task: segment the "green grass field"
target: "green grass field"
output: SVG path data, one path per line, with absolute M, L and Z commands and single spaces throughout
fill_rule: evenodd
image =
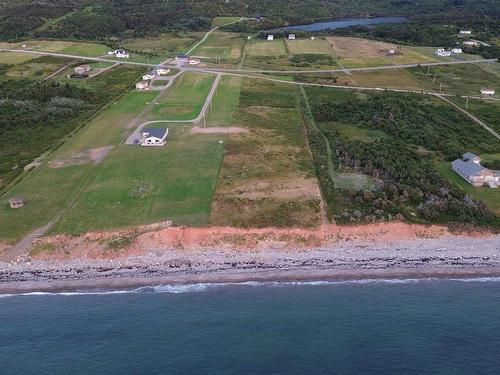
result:
M 247 53 L 249 57 L 269 57 L 286 56 L 287 52 L 285 46 L 284 40 L 280 39 L 280 40 L 269 41 L 265 40 L 255 40 L 251 42 L 247 45 Z
M 199 113 L 211 88 L 215 75 L 207 73 L 187 72 L 178 78 L 170 90 L 159 102 L 146 117 L 147 120 L 190 120 L 195 118 Z
M 483 87 L 496 86 L 500 85 L 500 78 L 492 72 L 489 72 L 479 68 L 473 64 L 463 64 L 465 65 L 442 66 L 436 66 L 429 68 L 425 67 L 408 69 L 415 79 L 431 88 L 435 91 L 439 91 L 441 83 L 442 85 L 442 92 L 451 94 L 480 96 L 480 89 Z M 436 78 L 433 84 L 434 73 Z
M 317 39 L 313 40 L 307 39 L 297 39 L 293 40 L 286 40 L 286 44 L 289 52 L 293 55 L 300 54 L 323 54 L 330 55 L 332 54 L 332 50 L 329 44 L 326 40 L 322 39 Z
M 223 76 L 218 87 L 212 103 L 212 109 L 207 117 L 207 126 L 231 126 L 235 111 L 239 104 L 240 91 L 242 79 L 241 77 Z
M 194 44 L 199 37 L 196 33 L 191 33 L 179 36 L 175 36 L 172 34 L 164 33 L 155 38 L 143 38 L 131 39 L 125 42 L 123 46 L 125 49 L 140 52 L 153 54 L 163 58 L 173 57 L 177 54 L 182 52 L 188 49 L 190 45 Z
M 22 53 L 6 52 L 0 52 L 0 64 L 19 64 L 36 58 L 36 56 L 34 55 Z
M 215 17 L 212 22 L 212 27 L 218 27 L 231 23 L 238 21 L 241 18 L 239 17 Z
M 208 36 L 206 40 L 192 51 L 191 55 L 207 59 L 216 60 L 220 59 L 227 63 L 236 63 L 240 61 L 245 41 L 239 34 L 222 32 L 214 32 Z
M 83 56 L 95 57 L 98 56 L 106 55 L 110 48 L 110 47 L 101 44 L 91 43 L 76 43 L 76 42 L 69 46 L 63 49 L 61 53 Z
M 54 231 L 62 233 L 80 233 L 88 231 L 117 228 L 169 219 L 178 225 L 203 225 L 208 223 L 213 192 L 215 187 L 223 154 L 223 146 L 218 143 L 219 136 L 213 135 L 194 135 L 189 132 L 190 125 L 170 127 L 167 146 L 158 148 L 143 148 L 136 146 L 121 145 L 114 149 L 102 165 L 98 166 L 95 176 L 85 190 L 75 206 L 60 220 Z

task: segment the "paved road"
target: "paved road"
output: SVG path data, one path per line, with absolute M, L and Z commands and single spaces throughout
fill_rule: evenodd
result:
M 476 60 L 460 61 L 436 62 L 429 63 L 411 64 L 385 65 L 372 67 L 356 68 L 332 69 L 287 70 L 271 70 L 249 69 L 238 69 L 189 67 L 180 67 L 174 64 L 163 64 L 166 66 L 187 71 L 195 71 L 219 73 L 259 73 L 282 74 L 336 73 L 342 72 L 346 73 L 358 71 L 374 71 L 392 69 L 402 69 L 420 66 L 440 66 L 466 64 L 473 64 L 489 62 L 496 62 L 498 59 L 474 59 Z M 90 57 L 66 54 L 28 50 L 10 49 L 2 49 L 0 52 L 10 52 L 43 55 L 93 61 L 109 62 L 129 65 L 149 67 L 154 67 L 159 64 L 152 64 L 121 60 L 107 59 L 99 57 Z
M 213 83 L 209 93 L 206 98 L 205 102 L 201 110 L 196 118 L 189 120 L 157 120 L 147 121 L 142 123 L 138 125 L 132 134 L 126 139 L 125 143 L 130 145 L 134 144 L 142 138 L 142 129 L 146 126 L 151 124 L 162 123 L 199 123 L 203 118 L 207 112 L 210 105 L 212 101 L 219 83 L 223 73 L 218 73 Z

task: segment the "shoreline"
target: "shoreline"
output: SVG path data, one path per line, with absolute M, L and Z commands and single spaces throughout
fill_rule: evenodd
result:
M 404 270 L 360 273 L 349 271 L 318 271 L 314 272 L 300 271 L 289 271 L 223 274 L 217 273 L 213 274 L 142 278 L 106 278 L 95 280 L 47 281 L 14 282 L 0 285 L 0 296 L 5 295 L 22 295 L 32 293 L 74 293 L 91 294 L 100 292 L 104 294 L 114 292 L 133 292 L 138 288 L 162 286 L 187 286 L 199 284 L 222 285 L 244 285 L 248 283 L 285 283 L 344 282 L 382 282 L 399 281 L 403 283 L 408 280 L 416 281 L 445 280 L 471 280 L 485 278 L 500 278 L 500 268 L 488 268 L 477 270 L 452 270 L 442 269 L 438 270 L 402 271 Z
M 117 291 L 147 286 L 210 283 L 337 281 L 361 280 L 478 278 L 485 277 L 500 277 L 500 234 L 478 236 L 445 234 L 428 238 L 380 239 L 380 235 L 354 240 L 350 237 L 345 239 L 299 246 L 296 242 L 284 244 L 269 239 L 258 246 L 231 246 L 227 243 L 213 242 L 193 241 L 193 237 L 185 238 L 182 247 L 172 245 L 172 233 L 179 234 L 177 229 L 164 229 L 163 236 L 157 231 L 145 235 L 155 239 L 141 248 L 135 243 L 127 250 L 104 258 L 87 240 L 69 249 L 67 241 L 61 252 L 55 251 L 15 263 L 0 262 L 0 293 L 57 292 L 103 289 Z

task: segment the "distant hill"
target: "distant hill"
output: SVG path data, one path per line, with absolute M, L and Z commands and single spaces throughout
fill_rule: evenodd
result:
M 475 17 L 483 15 L 499 17 L 500 11 L 495 0 L 360 0 L 356 1 L 338 0 L 175 0 L 0 0 L 0 39 L 4 40 L 28 37 L 45 37 L 88 39 L 98 39 L 116 36 L 131 35 L 135 36 L 152 35 L 161 31 L 186 29 L 195 30 L 203 30 L 209 28 L 212 18 L 219 16 L 244 16 L 248 17 L 263 16 L 274 24 L 303 23 L 319 18 L 360 16 L 403 15 L 415 18 L 434 18 L 441 19 L 462 17 Z

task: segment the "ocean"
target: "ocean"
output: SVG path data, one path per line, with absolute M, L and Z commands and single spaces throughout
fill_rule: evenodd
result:
M 159 286 L 112 292 L 98 291 L 46 294 L 4 295 L 0 297 L 0 374 L 500 374 L 500 278 L 485 278 L 464 280 L 414 280 L 329 282 L 214 284 L 198 284 L 179 286 Z

